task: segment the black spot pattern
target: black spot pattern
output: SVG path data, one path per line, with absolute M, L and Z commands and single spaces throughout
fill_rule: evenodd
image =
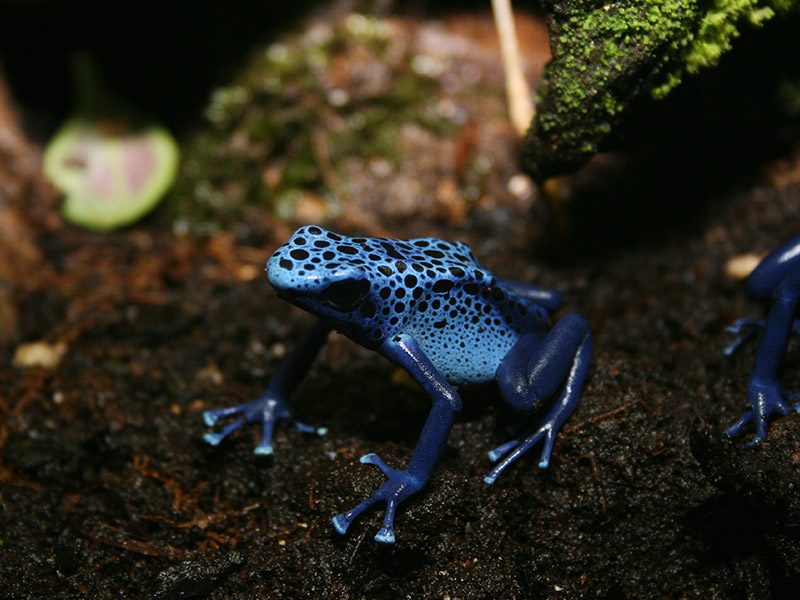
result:
M 350 238 L 312 225 L 299 229 L 289 241 L 275 252 L 268 264 L 269 282 L 287 299 L 307 310 L 332 321 L 338 329 L 364 346 L 374 348 L 402 333 L 413 337 L 426 355 L 446 378 L 454 384 L 492 380 L 500 362 L 522 332 L 548 328 L 547 313 L 528 299 L 517 296 L 493 277 L 478 261 L 467 245 L 429 238 L 404 241 L 382 238 Z M 359 294 L 355 301 L 333 306 L 328 290 L 342 282 L 351 282 L 344 287 L 357 289 Z

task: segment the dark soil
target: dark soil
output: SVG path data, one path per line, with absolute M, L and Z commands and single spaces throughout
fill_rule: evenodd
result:
M 330 429 L 322 439 L 279 427 L 272 459 L 252 455 L 258 428 L 248 427 L 215 449 L 203 442 L 202 410 L 251 398 L 261 393 L 280 359 L 311 324 L 311 317 L 277 299 L 260 275 L 263 262 L 292 229 L 264 208 L 246 226 L 206 238 L 175 237 L 157 216 L 127 231 L 105 236 L 80 231 L 61 222 L 51 203 L 33 213 L 10 195 L 0 213 L 21 223 L 19 241 L 0 240 L 0 288 L 13 290 L 14 326 L 0 349 L 0 593 L 3 597 L 312 598 L 792 598 L 800 581 L 800 415 L 775 421 L 766 442 L 754 450 L 721 432 L 742 413 L 755 345 L 747 345 L 731 358 L 722 356 L 731 320 L 760 313 L 724 268 L 733 256 L 765 253 L 800 227 L 800 154 L 796 146 L 777 159 L 755 157 L 719 186 L 686 179 L 685 191 L 703 190 L 696 203 L 678 202 L 681 217 L 656 223 L 646 209 L 633 214 L 634 233 L 607 240 L 604 234 L 620 216 L 611 208 L 587 230 L 579 218 L 581 194 L 553 210 L 539 194 L 517 201 L 501 187 L 496 199 L 453 219 L 419 215 L 423 233 L 466 240 L 496 274 L 560 288 L 568 298 L 566 310 L 584 314 L 594 328 L 595 358 L 581 406 L 560 434 L 550 469 L 538 470 L 536 452 L 511 466 L 492 488 L 481 482 L 490 467 L 485 452 L 515 434 L 528 423 L 504 408 L 495 387 L 462 391 L 465 403 L 435 477 L 397 516 L 396 546 L 373 542 L 382 514 L 375 510 L 355 523 L 346 537 L 337 536 L 329 519 L 373 492 L 383 477 L 357 457 L 374 451 L 395 467 L 408 459 L 428 410 L 428 398 L 387 361 L 335 334 L 294 398 L 297 417 Z M 67 345 L 64 357 L 55 368 L 20 368 L 10 364 L 17 346 L 37 340 Z M 655 214 L 669 214 L 669 200 L 656 192 L 681 173 L 648 173 L 640 201 Z M 603 187 L 607 157 L 561 189 L 611 190 Z M 496 173 L 513 174 L 513 133 L 498 131 Z M 788 390 L 800 387 L 800 351 L 790 345 L 783 382 Z M 415 235 L 414 221 L 406 214 L 395 229 L 389 218 L 380 225 L 398 236 Z M 355 232 L 344 216 L 330 227 Z

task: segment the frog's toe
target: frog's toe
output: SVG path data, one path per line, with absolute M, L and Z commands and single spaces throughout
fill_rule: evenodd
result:
M 218 446 L 219 444 L 224 438 L 221 434 L 208 432 L 203 435 L 203 439 L 209 444 L 213 446 Z
M 208 432 L 203 435 L 203 439 L 212 446 L 216 446 L 231 433 L 239 429 L 245 422 L 245 418 L 242 416 L 237 419 L 225 427 L 219 433 Z
M 229 407 L 218 409 L 211 409 L 203 412 L 203 419 L 206 426 L 211 427 L 213 426 L 222 418 L 237 414 L 239 411 L 239 406 L 235 406 L 233 407 Z
M 418 491 L 422 485 L 421 481 L 407 472 L 394 469 L 387 466 L 376 454 L 368 454 L 361 458 L 361 463 L 377 465 L 387 476 L 387 481 L 371 496 L 352 509 L 335 516 L 331 521 L 339 534 L 344 534 L 352 522 L 368 509 L 377 503 L 386 502 L 386 507 L 382 526 L 374 538 L 377 542 L 390 544 L 395 542 L 394 525 L 395 514 L 398 506 L 407 498 Z
M 522 440 L 513 440 L 502 445 L 489 453 L 490 460 L 493 456 L 502 457 L 486 477 L 484 477 L 484 482 L 488 485 L 492 485 L 500 474 L 512 463 L 524 454 L 539 441 L 544 440 L 538 467 L 547 469 L 551 457 L 559 425 L 557 421 L 548 420 L 545 424 L 533 431 Z
M 539 467 L 543 469 L 548 468 L 555 441 L 555 434 L 552 429 L 548 429 L 545 435 L 542 452 L 540 456 Z
M 331 521 L 336 531 L 341 535 L 345 534 L 352 520 L 351 519 L 347 519 L 346 515 L 343 513 L 333 517 Z
M 391 477 L 392 473 L 394 470 L 385 464 L 383 460 L 375 453 L 371 453 L 361 456 L 359 460 L 362 464 L 370 464 L 378 467 L 387 477 Z
M 765 323 L 765 319 L 743 318 L 739 318 L 726 328 L 726 331 L 732 333 L 737 334 L 747 329 L 755 329 L 762 328 Z
M 739 337 L 729 344 L 723 350 L 723 355 L 728 356 L 733 354 L 744 344 L 753 337 L 755 333 L 765 326 L 765 319 L 742 318 L 735 321 L 725 329 L 727 332 L 739 335 Z
M 326 435 L 328 432 L 328 427 L 316 427 L 312 425 L 298 421 L 294 421 L 294 426 L 297 431 L 304 433 L 315 434 L 321 437 Z
M 385 513 L 383 525 L 374 537 L 374 540 L 381 543 L 390 544 L 395 543 L 394 524 L 394 518 L 397 506 L 399 502 L 393 500 L 387 501 L 387 507 Z
M 494 463 L 498 460 L 505 454 L 519 444 L 519 439 L 513 439 L 489 451 L 487 455 L 490 461 Z
M 391 544 L 395 544 L 395 538 L 393 528 L 382 527 L 379 531 L 374 537 L 375 541 L 382 543 Z
M 272 444 L 268 442 L 266 443 L 262 441 L 254 448 L 253 453 L 260 456 L 269 456 L 273 454 L 274 450 Z
M 362 513 L 381 499 L 378 495 L 380 491 L 357 505 L 357 506 L 336 516 L 332 519 L 332 523 L 339 534 L 344 535 L 352 522 Z
M 753 415 L 752 411 L 746 411 L 735 423 L 725 430 L 725 435 L 731 438 L 738 436 L 747 424 L 753 419 Z

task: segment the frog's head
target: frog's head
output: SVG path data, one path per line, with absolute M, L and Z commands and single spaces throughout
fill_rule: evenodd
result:
M 350 240 L 361 238 L 348 238 L 315 226 L 307 226 L 298 229 L 287 243 L 282 246 L 272 255 L 267 264 L 268 280 L 280 297 L 312 313 L 349 327 L 350 332 L 367 329 L 368 323 L 375 314 L 376 304 L 372 296 L 378 292 L 373 288 L 368 261 L 359 245 Z

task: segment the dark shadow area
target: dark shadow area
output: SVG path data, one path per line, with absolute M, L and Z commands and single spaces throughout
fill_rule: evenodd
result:
M 731 598 L 749 598 L 758 595 L 781 599 L 795 598 L 800 579 L 787 574 L 780 559 L 769 544 L 765 544 L 764 533 L 771 528 L 770 522 L 741 496 L 733 493 L 722 493 L 714 496 L 687 513 L 685 518 L 688 527 L 698 532 L 707 544 L 706 550 L 698 555 L 704 569 L 712 565 L 734 565 L 734 578 L 729 581 Z
M 196 119 L 213 86 L 227 81 L 253 48 L 271 38 L 314 9 L 316 2 L 279 3 L 238 0 L 222 3 L 203 0 L 189 4 L 170 0 L 160 2 L 149 0 L 136 4 L 135 10 L 125 5 L 99 2 L 66 2 L 42 0 L 37 2 L 2 2 L 0 24 L 0 61 L 19 101 L 38 130 L 45 134 L 54 128 L 65 114 L 72 109 L 72 86 L 69 61 L 74 52 L 87 50 L 97 62 L 110 87 L 134 106 L 175 130 L 181 129 Z

